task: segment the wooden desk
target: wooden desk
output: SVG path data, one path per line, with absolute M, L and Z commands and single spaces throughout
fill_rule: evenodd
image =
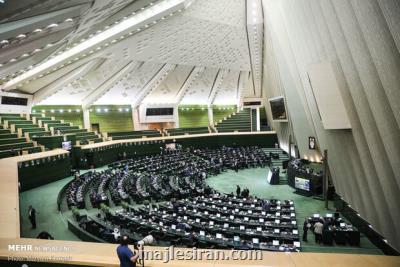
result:
M 264 135 L 269 134 L 274 135 L 277 133 L 274 131 L 264 131 L 260 132 L 237 132 L 233 133 L 231 132 L 217 133 L 199 134 L 181 135 L 173 136 L 155 137 L 143 138 L 129 139 L 125 139 L 109 141 L 92 144 L 86 145 L 81 146 L 81 149 L 87 149 L 98 148 L 110 145 L 122 144 L 127 143 L 132 143 L 148 141 L 171 140 L 175 140 L 191 138 L 198 137 L 224 136 L 228 136 L 237 135 L 237 136 L 244 135 Z

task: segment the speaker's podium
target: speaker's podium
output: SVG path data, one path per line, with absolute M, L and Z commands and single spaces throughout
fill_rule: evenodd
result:
M 267 179 L 268 183 L 272 185 L 278 185 L 280 183 L 280 179 L 279 175 L 280 171 L 279 167 L 273 167 L 272 169 L 268 170 Z

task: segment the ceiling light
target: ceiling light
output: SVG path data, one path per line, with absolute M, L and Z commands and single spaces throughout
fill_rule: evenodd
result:
M 54 113 L 55 112 L 53 108 L 51 111 L 51 113 Z
M 76 113 L 77 111 L 79 114 L 80 110 L 81 109 L 76 109 Z
M 99 109 L 96 109 L 97 112 L 101 112 L 101 109 L 97 108 Z
M 68 112 L 71 113 L 72 111 L 73 110 L 69 109 Z
M 62 109 L 60 109 L 59 112 L 62 113 L 65 111 Z
M 129 108 L 126 108 L 125 111 L 128 112 L 129 112 Z
M 121 112 L 122 112 L 122 108 L 118 108 L 118 111 Z
M 67 22 L 72 22 L 74 20 L 72 18 L 68 18 L 64 21 Z
M 0 40 L 0 44 L 7 44 L 10 42 L 7 40 L 2 40 L 1 42 Z
M 51 28 L 57 27 L 59 25 L 56 23 L 54 23 L 49 25 L 46 27 L 50 29 Z
M 14 58 L 12 58 L 12 60 L 11 58 L 9 62 L 13 62 L 18 61 Z
M 25 34 L 21 34 L 16 37 L 21 39 L 26 37 L 26 35 Z
M 38 28 L 37 30 L 36 28 L 33 32 L 33 33 L 37 33 L 42 32 L 42 29 Z

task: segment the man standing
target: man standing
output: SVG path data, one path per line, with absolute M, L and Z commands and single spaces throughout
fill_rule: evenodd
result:
M 32 229 L 36 229 L 36 210 L 31 206 L 33 205 L 29 205 L 28 213 L 28 217 L 32 225 Z
M 241 191 L 240 187 L 238 184 L 236 190 L 236 194 L 239 198 Z
M 309 222 L 308 218 L 306 218 L 303 225 L 303 241 L 308 242 L 307 237 L 308 230 L 311 226 L 311 224 Z
M 323 223 L 322 223 L 320 219 L 319 221 L 316 221 L 318 222 L 314 224 L 314 230 L 315 238 L 315 242 L 319 244 L 322 242 Z
M 135 253 L 131 251 L 133 250 L 129 249 L 128 245 L 130 241 L 128 236 L 125 235 L 121 237 L 121 241 L 119 246 L 117 248 L 117 254 L 119 258 L 120 262 L 120 267 L 136 267 L 136 262 L 140 254 L 141 247 L 142 246 L 138 245 L 139 251 Z

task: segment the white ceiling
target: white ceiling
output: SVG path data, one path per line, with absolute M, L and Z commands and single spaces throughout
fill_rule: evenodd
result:
M 263 19 L 259 0 L 144 0 L 131 1 L 121 0 L 102 0 L 88 1 L 80 0 L 58 1 L 60 8 L 54 5 L 54 1 L 33 1 L 26 1 L 26 9 L 32 4 L 40 4 L 40 7 L 24 10 L 24 5 L 12 6 L 12 0 L 5 3 L 6 7 L 1 15 L 10 17 L 1 20 L 0 40 L 7 40 L 0 44 L 0 89 L 9 91 L 16 90 L 33 94 L 36 104 L 55 105 L 82 104 L 86 106 L 93 104 L 163 104 L 167 103 L 182 104 L 236 104 L 244 97 L 262 97 L 261 80 L 263 29 Z M 110 38 L 95 42 L 103 35 L 111 31 Z M 46 27 L 56 22 L 57 26 Z

